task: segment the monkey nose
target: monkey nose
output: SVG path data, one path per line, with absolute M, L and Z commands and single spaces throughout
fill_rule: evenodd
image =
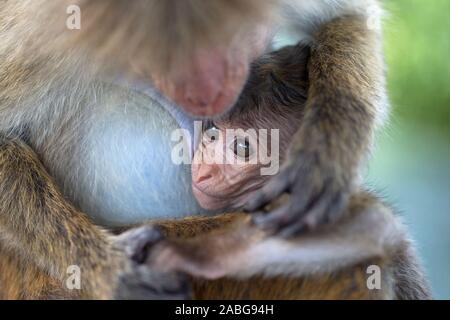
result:
M 229 85 L 227 80 L 221 74 L 213 73 L 202 74 L 198 73 L 189 83 L 186 83 L 185 89 L 181 96 L 177 98 L 179 104 L 189 113 L 196 116 L 206 117 L 210 117 L 221 114 L 228 110 L 234 102 L 234 96 L 237 96 L 237 92 L 230 92 L 230 90 L 235 91 Z
M 203 117 L 211 117 L 223 114 L 233 106 L 237 99 L 242 86 L 246 79 L 246 75 L 243 75 L 241 78 L 232 80 L 228 79 L 216 79 L 212 78 L 198 80 L 194 79 L 191 83 L 186 84 L 185 90 L 181 90 L 179 96 L 175 97 L 175 102 L 192 115 Z
M 224 113 L 233 106 L 239 95 L 247 79 L 248 73 L 248 62 L 245 56 L 232 59 L 228 58 L 228 54 L 215 50 L 208 51 L 199 51 L 190 63 L 178 70 L 175 70 L 169 75 L 168 82 L 173 84 L 173 90 L 167 90 L 163 87 L 158 88 L 164 92 L 176 103 L 187 112 L 194 116 L 207 117 L 213 117 Z
M 218 169 L 216 165 L 213 164 L 211 165 L 204 163 L 203 163 L 193 166 L 193 170 L 192 175 L 194 184 L 198 184 L 203 183 L 214 178 L 214 177 L 217 173 Z
M 185 97 L 181 97 L 180 104 L 191 114 L 196 116 L 207 117 L 213 116 L 219 113 L 221 113 L 228 108 L 228 106 L 215 103 L 220 95 L 220 91 L 213 88 L 205 88 L 199 87 L 189 91 Z
M 198 183 L 198 184 L 204 181 L 208 180 L 212 178 L 212 175 L 208 174 L 206 175 L 202 175 L 197 177 L 196 179 L 196 183 Z

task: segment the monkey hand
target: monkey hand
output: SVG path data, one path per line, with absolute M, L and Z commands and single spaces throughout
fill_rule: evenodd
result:
M 307 231 L 312 230 L 321 225 L 330 223 L 340 218 L 349 199 L 351 180 L 340 167 L 338 162 L 329 158 L 324 158 L 325 150 L 307 151 L 297 148 L 290 156 L 286 164 L 278 175 L 270 180 L 248 203 L 244 209 L 248 212 L 254 212 L 253 223 L 267 231 L 282 237 L 291 237 Z
M 146 300 L 155 299 L 159 300 L 186 299 L 190 298 L 190 287 L 187 276 L 181 273 L 169 272 L 159 269 L 155 269 L 145 263 L 153 247 L 163 240 L 163 237 L 159 230 L 150 226 L 146 226 L 128 231 L 117 237 L 117 245 L 124 250 L 127 256 L 130 260 L 130 268 L 120 276 L 116 294 L 114 298 L 119 299 Z

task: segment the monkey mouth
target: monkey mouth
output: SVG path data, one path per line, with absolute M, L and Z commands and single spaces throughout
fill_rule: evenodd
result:
M 248 187 L 239 189 L 240 188 L 236 188 L 237 192 L 233 190 L 233 192 L 229 192 L 228 190 L 211 190 L 211 188 L 203 188 L 194 183 L 192 183 L 193 192 L 197 200 L 202 207 L 203 208 L 209 210 L 216 210 L 228 208 L 231 209 L 237 209 L 245 205 L 246 201 L 253 193 L 261 188 L 263 184 L 257 185 L 252 185 Z

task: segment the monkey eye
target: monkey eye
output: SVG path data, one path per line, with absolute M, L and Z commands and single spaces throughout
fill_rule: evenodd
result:
M 244 138 L 238 137 L 234 140 L 234 142 L 230 147 L 233 151 L 236 156 L 242 159 L 248 160 L 252 155 L 253 155 L 254 151 L 249 141 L 248 137 Z
M 219 139 L 220 129 L 219 129 L 215 126 L 213 122 L 210 122 L 209 124 L 204 127 L 204 132 L 205 136 L 209 142 L 211 142 L 218 141 Z

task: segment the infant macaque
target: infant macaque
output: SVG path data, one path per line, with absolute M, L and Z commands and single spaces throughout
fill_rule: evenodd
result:
M 249 80 L 234 109 L 229 113 L 215 120 L 204 123 L 202 139 L 195 153 L 192 168 L 192 184 L 194 195 L 202 207 L 209 210 L 234 210 L 242 207 L 256 190 L 260 189 L 278 170 L 278 166 L 270 173 L 264 173 L 264 168 L 274 164 L 267 163 L 267 159 L 281 165 L 285 160 L 292 137 L 298 129 L 302 120 L 308 88 L 307 64 L 309 55 L 309 49 L 301 45 L 284 48 L 261 58 L 253 64 Z

